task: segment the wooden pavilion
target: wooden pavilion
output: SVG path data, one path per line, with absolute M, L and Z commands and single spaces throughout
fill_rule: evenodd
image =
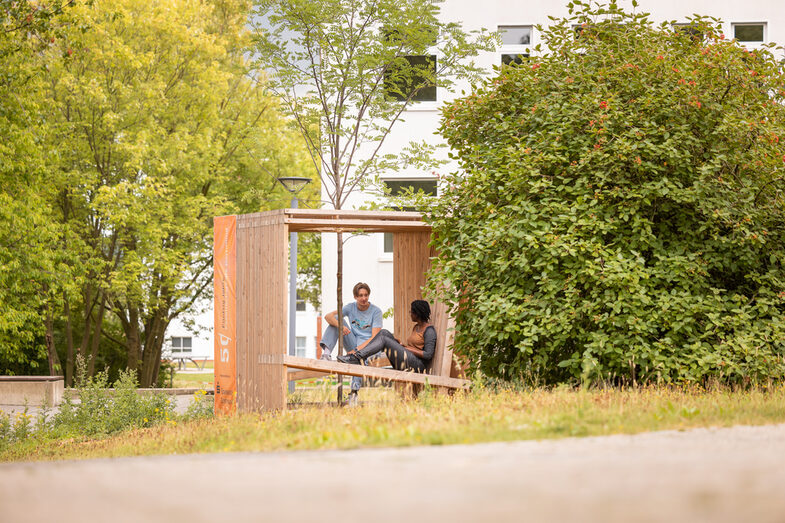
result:
M 451 376 L 452 352 L 452 325 L 442 304 L 434 302 L 431 320 L 438 333 L 437 349 L 427 374 L 423 374 L 290 356 L 287 352 L 287 297 L 289 232 L 393 232 L 394 309 L 407 312 L 411 300 L 420 299 L 433 252 L 429 245 L 431 229 L 416 212 L 286 209 L 260 213 L 215 217 L 215 412 L 248 412 L 286 409 L 287 381 L 303 375 L 292 371 L 299 369 L 319 373 L 363 376 L 449 388 L 466 388 L 469 382 Z M 394 322 L 395 337 L 405 339 L 410 328 L 408 315 L 397 313 Z

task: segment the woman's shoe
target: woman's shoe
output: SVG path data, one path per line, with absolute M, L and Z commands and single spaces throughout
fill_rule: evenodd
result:
M 358 365 L 362 364 L 362 362 L 358 355 L 356 351 L 337 357 L 337 361 L 344 363 Z

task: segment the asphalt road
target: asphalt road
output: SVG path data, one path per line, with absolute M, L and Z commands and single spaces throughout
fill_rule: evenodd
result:
M 659 432 L 636 435 L 455 446 L 394 449 L 192 455 L 11 464 L 0 465 L 0 518 L 3 522 L 80 521 L 146 522 L 343 521 L 436 521 L 759 522 L 785 522 L 785 425 Z

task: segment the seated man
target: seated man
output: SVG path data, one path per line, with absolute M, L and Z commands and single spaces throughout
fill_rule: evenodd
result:
M 382 310 L 369 302 L 370 288 L 366 283 L 359 282 L 354 286 L 353 291 L 355 302 L 344 306 L 340 317 L 348 319 L 349 325 L 343 320 L 342 331 L 345 352 L 349 352 L 363 349 L 382 329 Z M 332 311 L 324 317 L 328 325 L 320 343 L 322 350 L 322 359 L 331 360 L 332 351 L 338 339 L 340 322 L 336 311 Z M 348 401 L 350 405 L 357 405 L 357 392 L 362 384 L 362 377 L 353 377 L 351 383 L 351 389 Z

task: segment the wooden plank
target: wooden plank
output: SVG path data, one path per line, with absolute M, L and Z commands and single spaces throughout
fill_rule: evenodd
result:
M 250 259 L 249 249 L 253 246 L 248 231 L 241 230 L 238 226 L 236 233 L 236 360 L 235 376 L 236 384 L 234 402 L 238 411 L 240 410 L 241 401 L 244 401 L 245 395 L 244 385 L 247 379 L 246 364 L 248 356 L 247 349 L 249 344 L 248 335 L 248 326 L 250 322 L 249 313 L 253 310 L 252 305 L 248 303 L 249 257 Z M 238 216 L 237 220 L 239 224 L 243 216 Z
M 287 223 L 290 231 L 297 232 L 351 232 L 355 231 L 372 232 L 395 232 L 422 231 L 429 233 L 431 228 L 429 224 L 419 221 L 381 220 L 370 220 L 346 218 L 311 218 L 305 219 L 287 218 Z
M 398 382 L 404 382 L 422 384 L 428 384 L 432 386 L 467 389 L 470 387 L 470 381 L 461 379 L 402 371 L 349 364 L 333 361 L 317 360 L 293 356 L 283 355 L 283 361 L 286 367 L 307 370 L 322 371 L 326 373 L 375 378 Z
M 301 370 L 290 368 L 287 373 L 287 381 L 297 381 L 306 379 L 319 378 L 329 374 L 329 373 L 321 371 Z
M 287 375 L 287 379 L 293 381 L 318 377 L 322 377 L 326 374 L 330 373 L 322 371 L 297 370 L 290 368 Z M 380 357 L 371 359 L 367 361 L 367 366 L 380 368 L 385 367 L 390 367 L 391 365 L 389 360 L 385 355 Z
M 282 211 L 287 216 L 298 218 L 355 218 L 377 220 L 409 220 L 420 221 L 422 217 L 421 213 L 408 211 L 375 211 L 353 210 L 315 209 L 293 209 L 289 208 Z M 260 215 L 266 213 L 256 213 Z
M 303 225 L 310 221 L 317 225 L 323 220 L 339 225 L 345 222 L 363 222 L 367 223 L 378 222 L 392 226 L 403 223 L 418 223 L 425 227 L 430 227 L 422 221 L 422 214 L 415 212 L 393 211 L 368 211 L 346 210 L 316 209 L 281 209 L 277 210 L 240 215 L 238 222 L 238 228 L 252 228 L 277 223 L 281 220 L 295 222 Z
M 453 353 L 452 348 L 454 333 L 454 321 L 447 314 L 446 306 L 440 302 L 436 301 L 433 305 L 432 310 L 432 323 L 437 332 L 437 345 L 434 357 L 430 363 L 429 370 L 431 374 L 443 376 L 450 376 L 450 372 Z

